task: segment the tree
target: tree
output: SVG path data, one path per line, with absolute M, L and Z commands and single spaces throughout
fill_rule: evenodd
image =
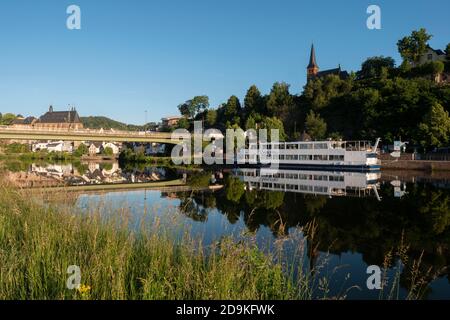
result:
M 225 106 L 225 117 L 226 115 L 227 119 L 231 119 L 235 117 L 236 116 L 238 116 L 241 110 L 241 105 L 239 100 L 236 96 L 232 95 L 228 100 Z
M 449 142 L 450 128 L 450 120 L 449 113 L 444 109 L 442 105 L 437 102 L 435 102 L 431 107 L 429 112 L 424 116 L 423 121 L 419 125 L 420 143 L 425 147 L 440 147 L 444 145 Z
M 307 132 L 312 138 L 316 140 L 324 138 L 326 134 L 327 130 L 327 125 L 325 121 L 317 114 L 317 116 L 312 109 L 308 115 L 307 115 L 305 123 L 305 127 Z
M 189 129 L 190 125 L 189 120 L 186 118 L 185 117 L 181 118 L 178 122 L 177 127 L 179 130 L 180 128 L 183 129 Z
M 413 31 L 410 36 L 406 36 L 397 42 L 398 50 L 403 59 L 411 64 L 419 62 L 420 57 L 427 51 L 428 42 L 433 36 L 427 33 L 426 29 L 422 28 L 417 31 Z
M 267 108 L 269 116 L 276 116 L 282 118 L 287 117 L 287 113 L 294 105 L 294 100 L 292 96 L 289 91 L 289 85 L 283 82 L 281 83 L 276 82 L 273 86 L 269 95 L 267 102 Z
M 446 50 L 446 55 L 445 68 L 445 72 L 450 73 L 450 42 L 448 45 L 447 43 Z
M 9 125 L 13 122 L 12 121 L 16 119 L 16 115 L 15 115 L 11 113 L 5 113 L 7 114 L 3 114 L 1 120 L 1 124 L 5 125 Z
M 74 155 L 80 157 L 86 154 L 88 154 L 89 150 L 87 146 L 83 143 L 81 143 L 78 147 L 76 151 L 75 150 Z
M 189 100 L 178 106 L 178 108 L 181 114 L 189 119 L 194 119 L 197 114 L 202 112 L 208 109 L 209 107 L 209 100 L 208 96 L 197 96 L 190 100 Z
M 383 69 L 393 69 L 395 66 L 395 62 L 393 58 L 389 57 L 377 56 L 379 57 L 373 57 L 369 58 L 362 64 L 361 71 L 358 72 L 357 75 L 359 79 L 373 78 L 377 78 L 381 77 L 383 73 Z
M 208 110 L 206 114 L 206 122 L 208 126 L 212 127 L 216 124 L 217 118 L 217 111 L 215 110 Z
M 225 187 L 226 193 L 226 199 L 235 203 L 239 203 L 240 199 L 244 195 L 245 191 L 245 186 L 243 182 L 237 177 L 229 175 L 226 179 L 225 181 L 226 189 Z
M 106 147 L 105 149 L 104 147 L 103 154 L 107 156 L 112 156 L 114 153 L 112 148 L 110 147 Z
M 252 114 L 253 113 L 265 113 L 265 109 L 264 100 L 258 88 L 254 85 L 252 85 L 248 90 L 245 97 L 244 102 L 244 111 L 246 116 L 248 116 Z
M 266 129 L 267 131 L 268 139 L 269 141 L 273 141 L 273 139 L 272 135 L 271 130 L 278 130 L 278 137 L 279 141 L 285 141 L 287 137 L 285 133 L 283 122 L 279 119 L 275 117 L 263 117 L 260 126 L 261 129 Z

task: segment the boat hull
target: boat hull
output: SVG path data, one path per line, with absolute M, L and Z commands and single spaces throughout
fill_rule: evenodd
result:
M 334 171 L 347 172 L 376 172 L 381 170 L 381 165 L 337 165 L 329 164 L 331 165 L 321 164 L 279 164 L 276 166 L 272 166 L 269 164 L 252 164 L 254 165 L 246 164 L 236 164 L 240 167 L 245 168 L 270 168 L 289 169 L 312 170 Z

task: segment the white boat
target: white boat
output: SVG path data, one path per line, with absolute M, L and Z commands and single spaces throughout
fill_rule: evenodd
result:
M 379 180 L 382 174 L 378 172 L 340 172 L 309 170 L 299 170 L 260 168 L 240 168 L 234 172 L 245 184 L 247 190 L 259 190 L 289 192 L 317 195 L 321 195 L 330 197 L 341 196 L 352 196 L 363 197 L 375 195 L 378 200 L 382 199 L 378 196 Z
M 238 164 L 263 165 L 269 165 L 281 168 L 323 169 L 330 170 L 355 171 L 368 171 L 381 169 L 381 163 L 378 157 L 378 145 L 381 139 L 377 139 L 376 143 L 373 145 L 368 141 L 324 141 L 260 143 L 250 143 L 247 149 L 241 150 L 238 155 Z

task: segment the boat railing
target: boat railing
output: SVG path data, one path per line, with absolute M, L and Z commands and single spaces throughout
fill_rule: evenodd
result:
M 368 151 L 372 150 L 372 145 L 370 141 L 332 141 L 331 144 L 332 149 L 344 149 L 347 151 Z

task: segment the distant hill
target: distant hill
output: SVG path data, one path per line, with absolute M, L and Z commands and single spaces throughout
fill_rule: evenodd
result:
M 110 129 L 121 130 L 126 130 L 135 131 L 144 130 L 144 128 L 151 128 L 156 124 L 150 123 L 144 126 L 135 125 L 127 124 L 117 121 L 111 119 L 106 117 L 100 116 L 91 116 L 89 117 L 82 117 L 80 118 L 85 128 L 98 129 L 102 128 L 106 130 Z

